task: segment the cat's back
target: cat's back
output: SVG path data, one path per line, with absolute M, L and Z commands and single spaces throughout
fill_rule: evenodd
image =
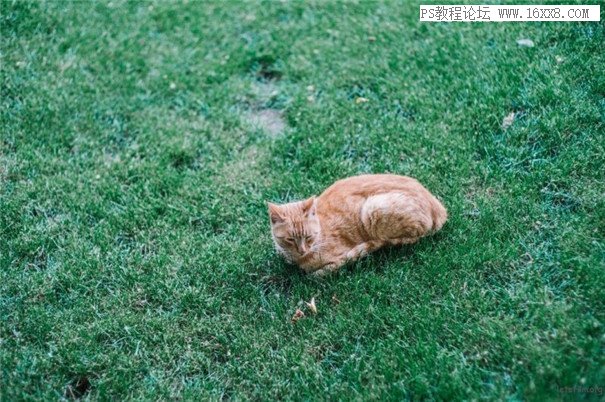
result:
M 338 181 L 329 187 L 319 196 L 317 206 L 318 214 L 324 218 L 338 220 L 347 219 L 356 220 L 360 215 L 362 207 L 368 203 L 384 203 L 387 197 L 389 201 L 396 200 L 400 203 L 403 199 L 405 204 L 417 207 L 432 217 L 434 230 L 439 230 L 447 219 L 447 211 L 441 202 L 419 182 L 415 179 L 410 177 L 391 174 L 371 174 L 350 177 Z
M 418 181 L 410 177 L 391 174 L 366 174 L 347 178 L 337 181 L 325 190 L 319 197 L 327 200 L 331 199 L 344 197 L 365 198 L 375 195 L 396 191 L 407 193 L 422 193 L 427 191 Z

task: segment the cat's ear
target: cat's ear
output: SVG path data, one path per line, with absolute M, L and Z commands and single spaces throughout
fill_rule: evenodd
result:
M 283 216 L 281 214 L 281 210 L 279 205 L 274 204 L 270 202 L 267 203 L 270 219 L 272 224 L 277 224 L 275 223 L 283 222 L 284 220 Z
M 316 197 L 312 197 L 303 201 L 302 207 L 303 211 L 306 216 L 314 216 L 316 212 Z

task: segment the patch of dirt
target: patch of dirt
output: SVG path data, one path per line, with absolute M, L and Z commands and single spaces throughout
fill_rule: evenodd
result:
M 87 376 L 83 376 L 73 380 L 67 387 L 65 391 L 65 398 L 67 399 L 74 400 L 82 398 L 91 388 L 92 386 Z
M 248 112 L 246 118 L 249 124 L 256 128 L 263 130 L 272 137 L 276 137 L 282 134 L 287 127 L 287 125 L 280 110 L 274 109 L 262 109 Z
M 277 62 L 276 58 L 271 55 L 263 55 L 252 59 L 250 65 L 250 69 L 259 79 L 266 80 L 277 80 L 281 79 L 283 74 L 275 63 Z
M 278 96 L 280 92 L 279 88 L 275 81 L 271 80 L 272 81 L 257 81 L 252 84 L 251 92 L 255 100 L 260 104 L 266 104 L 270 102 Z

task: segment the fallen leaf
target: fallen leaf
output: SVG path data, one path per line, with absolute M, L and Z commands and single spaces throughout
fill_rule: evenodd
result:
M 304 312 L 299 309 L 298 308 L 292 317 L 291 320 L 292 323 L 296 323 L 299 320 L 305 316 Z
M 530 47 L 534 47 L 534 43 L 531 39 L 525 38 L 515 41 L 520 46 Z
M 370 100 L 364 97 L 358 97 L 355 99 L 355 103 L 358 104 L 365 103 L 369 101 Z
M 376 37 L 374 36 L 369 36 L 367 39 L 369 40 L 367 41 L 374 42 L 376 41 Z
M 315 302 L 315 298 L 313 297 L 309 303 L 305 302 L 305 303 L 309 309 L 310 309 L 313 314 L 317 314 L 317 308 Z
M 504 118 L 501 125 L 503 130 L 505 130 L 509 127 L 511 126 L 514 121 L 516 114 L 515 112 L 511 112 Z

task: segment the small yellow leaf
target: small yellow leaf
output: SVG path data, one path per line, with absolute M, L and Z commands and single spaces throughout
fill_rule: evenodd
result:
M 310 309 L 313 314 L 317 314 L 317 308 L 315 302 L 315 298 L 313 297 L 310 302 L 305 302 L 305 303 L 309 309 Z

